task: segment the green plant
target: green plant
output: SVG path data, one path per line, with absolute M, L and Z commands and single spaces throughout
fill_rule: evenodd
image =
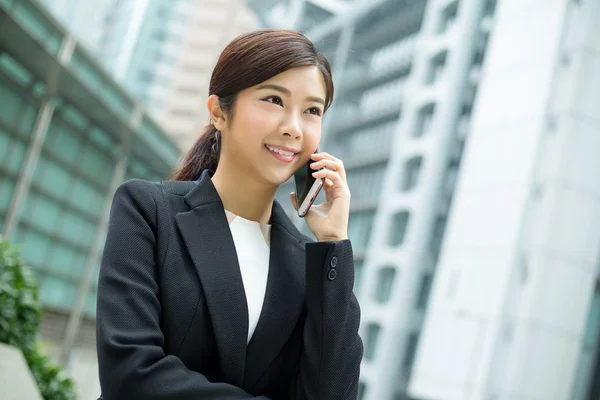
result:
M 24 265 L 20 257 L 18 248 L 0 237 L 0 342 L 19 348 L 22 352 L 37 383 L 40 392 L 45 400 L 72 400 L 76 398 L 73 382 L 61 367 L 53 364 L 38 340 L 40 321 L 42 314 L 38 291 L 38 282 L 30 269 Z

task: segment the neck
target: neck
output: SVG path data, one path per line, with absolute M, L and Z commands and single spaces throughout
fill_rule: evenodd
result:
M 242 171 L 234 166 L 225 162 L 220 162 L 212 178 L 212 181 L 223 203 L 225 209 L 243 218 L 261 223 L 267 224 L 270 222 L 272 206 L 274 200 L 277 187 L 259 181 L 254 177 L 248 177 L 246 172 Z

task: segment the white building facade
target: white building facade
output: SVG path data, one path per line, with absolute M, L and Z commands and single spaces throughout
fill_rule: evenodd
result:
M 335 13 L 313 0 L 270 3 L 266 0 L 248 0 L 253 9 L 263 10 L 261 21 L 272 26 L 292 26 L 307 33 L 334 64 L 337 97 L 326 119 L 322 148 L 344 159 L 353 196 L 349 228 L 354 247 L 357 281 L 355 289 L 362 307 L 361 335 L 365 344 L 359 399 L 368 400 L 479 400 L 504 399 L 599 400 L 598 333 L 600 326 L 600 296 L 597 292 L 599 236 L 599 184 L 593 177 L 600 169 L 595 153 L 600 150 L 597 111 L 600 100 L 598 46 L 599 3 L 588 0 L 424 0 L 338 1 Z M 281 191 L 280 200 L 285 204 L 289 186 Z M 295 16 L 282 23 L 274 15 Z
M 600 246 L 600 181 L 594 177 L 600 172 L 600 121 L 598 117 L 600 102 L 600 3 L 594 1 L 540 0 L 518 1 L 503 0 L 499 2 L 460 176 L 412 376 L 409 392 L 418 398 L 437 400 L 535 399 L 544 400 L 598 400 L 600 396 L 597 352 L 600 326 L 599 254 Z

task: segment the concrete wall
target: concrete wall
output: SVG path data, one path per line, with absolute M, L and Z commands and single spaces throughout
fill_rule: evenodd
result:
M 38 390 L 37 385 L 20 350 L 10 346 L 0 343 L 0 395 L 3 400 L 43 400 Z

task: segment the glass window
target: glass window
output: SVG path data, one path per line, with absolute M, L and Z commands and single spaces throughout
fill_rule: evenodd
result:
M 0 104 L 3 104 L 0 108 L 0 120 L 10 126 L 15 126 L 18 117 L 21 104 L 21 99 L 22 95 L 18 89 L 10 83 L 3 80 L 0 84 Z
M 376 301 L 380 303 L 384 303 L 388 302 L 391 296 L 394 283 L 396 276 L 396 268 L 392 266 L 388 266 L 380 269 L 378 273 L 377 282 L 376 286 L 374 288 L 373 297 Z
M 115 165 L 114 161 L 96 148 L 88 145 L 83 151 L 85 151 L 80 164 L 80 170 L 85 173 L 86 176 L 101 186 L 106 187 L 112 179 L 113 169 Z
M 95 288 L 91 288 L 90 292 L 89 292 L 85 302 L 84 309 L 84 314 L 91 317 L 95 317 L 96 313 L 96 299 L 97 295 L 96 290 Z
M 28 102 L 26 98 L 23 98 L 23 103 L 22 108 L 20 112 L 19 119 L 17 125 L 17 130 L 23 135 L 27 137 L 31 136 L 34 130 L 34 126 L 37 119 L 38 113 L 39 108 L 36 106 Z
M 367 327 L 366 332 L 365 345 L 364 354 L 364 358 L 371 361 L 375 358 L 378 341 L 381 330 L 381 328 L 378 324 L 374 323 L 370 323 Z
M 399 246 L 403 244 L 405 240 L 407 230 L 410 218 L 410 215 L 408 211 L 400 211 L 393 216 L 391 229 L 389 237 L 391 246 Z
M 358 391 L 358 395 L 357 399 L 359 400 L 363 400 L 365 397 L 367 389 L 367 385 L 363 382 L 360 382 L 359 385 Z
M 410 35 L 388 46 L 375 50 L 371 59 L 370 66 L 370 71 L 375 77 L 389 73 L 395 70 L 399 70 L 404 68 L 407 74 L 410 72 L 410 66 L 412 62 L 413 56 L 417 41 L 416 40 L 416 35 Z
M 388 112 L 392 109 L 399 109 L 402 103 L 407 78 L 403 77 L 386 83 L 369 90 L 364 93 L 361 99 L 360 109 L 361 115 L 367 115 L 380 114 Z
M 435 105 L 433 102 L 422 107 L 418 114 L 417 119 L 417 124 L 413 137 L 421 137 L 429 133 L 432 123 L 434 117 L 435 109 Z
M 55 156 L 65 162 L 70 164 L 74 163 L 81 148 L 81 137 L 67 124 L 63 124 L 58 126 L 53 123 L 48 132 L 48 141 L 52 140 L 52 146 L 48 146 L 48 150 Z
M 70 182 L 72 178 L 70 173 L 61 166 L 42 156 L 38 162 L 34 176 L 34 181 L 57 198 L 62 198 L 67 195 Z
M 70 213 L 65 213 L 62 218 L 62 225 L 63 229 L 59 233 L 59 235 L 74 244 L 79 244 L 80 240 L 81 233 L 82 233 L 86 223 L 84 219 L 77 215 Z
M 377 154 L 384 154 L 389 153 L 395 131 L 397 120 L 395 120 L 380 124 L 370 126 L 365 129 L 361 129 L 347 134 L 341 133 L 337 135 L 333 138 L 331 147 L 335 147 L 336 151 L 342 159 L 349 157 L 358 156 L 362 158 Z
M 417 308 L 421 310 L 425 309 L 427 304 L 431 287 L 432 281 L 432 277 L 431 273 L 425 273 L 422 277 L 420 288 L 417 300 Z
M 40 299 L 43 304 L 60 309 L 68 309 L 71 307 L 75 300 L 77 288 L 74 284 L 53 276 L 44 276 L 40 281 Z
M 35 205 L 26 214 L 28 219 L 34 224 L 50 232 L 56 228 L 57 220 L 60 213 L 59 206 L 56 202 L 51 200 L 44 196 L 35 195 Z M 28 197 L 34 197 L 33 193 L 30 193 Z
M 426 84 L 432 84 L 439 80 L 444 71 L 446 66 L 447 56 L 447 51 L 443 51 L 443 52 L 435 56 L 430 62 L 428 68 L 426 79 Z
M 431 239 L 430 248 L 434 255 L 434 259 L 437 260 L 437 256 L 440 252 L 445 231 L 446 222 L 447 218 L 444 214 L 436 217 L 433 227 L 431 235 Z
M 50 270 L 65 274 L 70 274 L 73 267 L 75 255 L 77 254 L 71 247 L 67 246 L 62 243 L 55 243 L 52 248 L 51 254 L 49 258 L 47 266 L 48 266 Z
M 353 212 L 350 214 L 349 227 L 349 237 L 353 244 L 356 250 L 358 250 L 366 248 L 370 237 L 375 213 L 374 211 L 362 211 L 358 212 Z
M 120 145 L 116 139 L 102 130 L 96 127 L 94 127 L 85 134 L 95 146 L 97 150 L 103 151 L 110 154 L 114 154 L 118 152 Z
M 486 15 L 493 15 L 495 12 L 497 0 L 488 0 L 486 3 L 484 13 Z
M 5 179 L 3 175 L 1 180 L 0 178 L 0 213 L 5 213 L 8 208 L 13 196 L 14 188 L 14 182 L 10 179 Z
M 49 238 L 45 235 L 34 231 L 30 229 L 25 229 L 24 232 L 23 245 L 23 249 L 22 253 L 24 258 L 25 263 L 30 263 L 37 267 L 45 265 L 45 262 L 47 258 L 47 251 L 49 247 Z
M 362 281 L 363 269 L 364 265 L 364 261 L 355 259 L 354 262 L 355 273 L 354 278 L 354 291 L 355 295 L 358 295 L 359 291 L 358 290 Z
M 0 160 L 3 160 L 8 157 L 9 152 L 9 148 L 11 141 L 11 137 L 9 133 L 0 126 Z M 0 165 L 2 165 L 1 162 Z
M 418 342 L 418 336 L 416 333 L 412 333 L 409 337 L 407 342 L 405 355 L 403 365 L 404 368 L 408 370 L 412 368 L 417 348 Z
M 104 202 L 104 194 L 99 192 L 96 188 L 92 186 L 87 182 L 79 180 L 75 186 L 73 184 L 72 191 L 68 197 L 70 204 L 70 206 L 88 213 L 90 215 L 99 216 L 102 210 Z
M 352 193 L 353 200 L 365 200 L 378 199 L 381 193 L 383 186 L 383 180 L 385 172 L 386 164 L 381 164 L 362 168 L 351 169 L 347 173 L 347 177 L 348 185 Z
M 449 194 L 453 192 L 455 187 L 458 173 L 459 164 L 459 160 L 453 158 L 449 163 L 445 173 L 443 185 L 443 189 Z
M 440 20 L 438 28 L 438 33 L 442 34 L 446 32 L 455 24 L 457 16 L 458 8 L 458 1 L 454 1 L 447 5 L 442 11 L 440 16 Z
M 461 113 L 457 120 L 456 135 L 458 138 L 462 139 L 466 138 L 468 134 L 471 117 L 471 108 L 464 106 L 461 111 Z
M 410 159 L 405 163 L 404 174 L 401 185 L 401 191 L 409 191 L 415 188 L 418 182 L 421 171 L 422 163 L 423 159 L 422 156 L 415 156 Z
M 9 143 L 11 144 L 7 152 L 8 156 L 4 158 L 3 162 L 6 169 L 10 172 L 17 174 L 20 170 L 25 157 L 26 150 L 25 146 L 21 141 L 17 140 L 13 140 Z

